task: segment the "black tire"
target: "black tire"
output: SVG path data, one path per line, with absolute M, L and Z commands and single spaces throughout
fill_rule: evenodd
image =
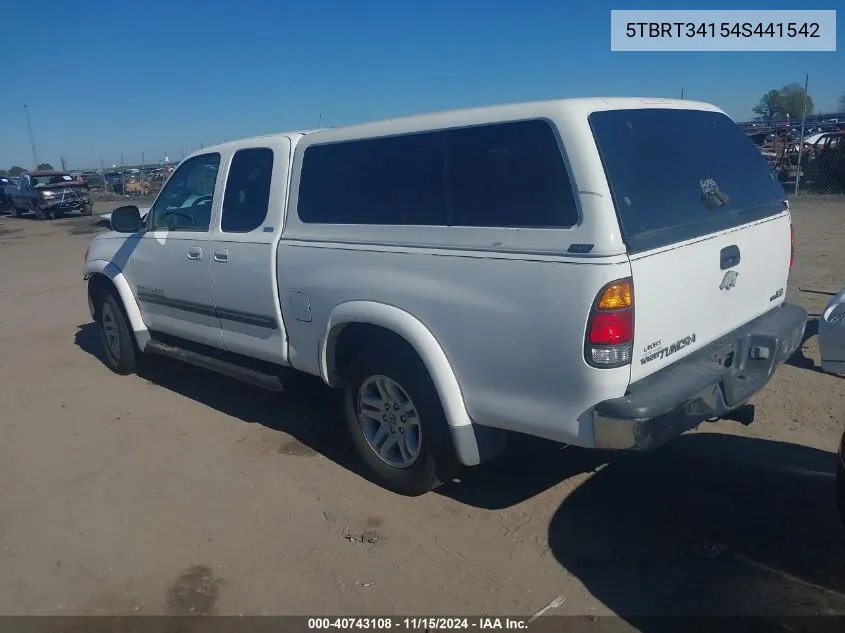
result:
M 408 496 L 419 496 L 454 478 L 460 469 L 443 409 L 436 390 L 424 365 L 413 352 L 395 348 L 384 354 L 362 354 L 355 357 L 345 370 L 345 391 L 344 406 L 347 425 L 354 444 L 369 473 L 376 483 L 391 491 Z M 374 376 L 385 376 L 396 382 L 411 400 L 418 414 L 421 428 L 418 456 L 412 464 L 406 467 L 392 466 L 378 456 L 366 438 L 358 417 L 359 393 L 362 385 Z
M 80 211 L 82 216 L 91 216 L 93 212 L 93 204 L 85 204 Z
M 106 291 L 100 298 L 100 305 L 98 311 L 103 354 L 106 365 L 115 373 L 121 375 L 127 375 L 135 372 L 138 367 L 138 358 L 140 353 L 128 324 L 128 321 L 122 303 L 113 291 Z M 116 337 L 115 341 L 111 340 L 112 334 Z
M 34 209 L 37 220 L 49 220 L 51 216 L 49 210 L 39 208 L 37 205 L 34 205 Z
M 12 216 L 16 218 L 20 218 L 22 214 L 21 210 L 13 203 L 10 206 Z

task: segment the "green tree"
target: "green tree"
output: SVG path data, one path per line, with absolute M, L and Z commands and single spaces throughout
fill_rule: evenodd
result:
M 785 115 L 783 96 L 779 90 L 769 90 L 752 109 L 756 119 L 769 124 Z
M 9 176 L 13 177 L 17 177 L 18 176 L 25 171 L 25 169 L 17 165 L 12 167 L 7 172 Z
M 792 118 L 800 118 L 804 112 L 805 100 L 805 92 L 804 87 L 799 84 L 790 84 L 780 90 L 784 114 L 788 114 Z M 814 104 L 811 96 L 806 95 L 806 114 L 809 115 L 813 113 L 814 109 Z
M 51 171 L 54 169 L 53 166 L 48 163 L 41 163 L 35 168 L 39 171 Z
M 792 118 L 800 118 L 805 106 L 805 88 L 798 83 L 785 86 L 779 90 L 774 89 L 767 92 L 752 109 L 756 119 L 769 124 L 788 115 Z M 814 110 L 814 103 L 811 96 L 806 95 L 806 115 L 812 114 Z

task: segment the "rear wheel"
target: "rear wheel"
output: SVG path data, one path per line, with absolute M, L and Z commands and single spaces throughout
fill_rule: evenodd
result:
M 86 216 L 91 216 L 93 212 L 93 204 L 89 203 L 84 205 L 80 211 L 81 211 L 81 215 Z
M 34 209 L 36 216 L 38 220 L 47 220 L 51 218 L 49 210 L 45 209 L 41 209 L 37 204 L 34 204 Z
M 124 311 L 120 301 L 112 291 L 102 294 L 99 312 L 102 341 L 106 363 L 112 371 L 120 375 L 126 375 L 134 372 L 137 368 L 138 351 Z
M 16 218 L 20 218 L 22 214 L 21 210 L 13 203 L 15 202 L 11 202 L 10 205 L 11 212 L 12 216 Z
M 371 475 L 383 487 L 403 495 L 418 497 L 454 477 L 459 469 L 446 419 L 438 395 L 425 367 L 417 356 L 409 351 L 394 349 L 384 353 L 370 352 L 358 355 L 346 369 L 345 413 L 349 431 L 358 452 Z

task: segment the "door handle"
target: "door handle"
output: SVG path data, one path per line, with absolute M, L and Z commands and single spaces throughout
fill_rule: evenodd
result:
M 193 246 L 188 248 L 188 260 L 200 260 L 202 257 L 202 249 L 199 247 Z
M 229 258 L 229 252 L 226 248 L 221 250 L 215 251 L 214 256 L 214 261 L 222 263 L 228 262 Z

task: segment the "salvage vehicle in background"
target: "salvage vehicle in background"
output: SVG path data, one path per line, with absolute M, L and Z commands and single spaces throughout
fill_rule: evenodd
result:
M 10 195 L 11 191 L 17 187 L 17 179 L 9 176 L 2 176 L 0 179 L 0 212 L 4 212 L 11 209 Z
M 11 213 L 17 217 L 29 212 L 34 212 L 37 218 L 43 220 L 51 217 L 60 218 L 66 213 L 75 211 L 85 216 L 92 216 L 93 204 L 87 183 L 81 183 L 68 173 L 55 171 L 36 171 L 24 173 L 19 177 L 17 186 L 10 190 Z
M 793 258 L 791 216 L 782 189 L 759 152 L 726 114 L 710 104 L 664 99 L 596 98 L 504 105 L 417 116 L 341 128 L 265 136 L 203 148 L 179 163 L 142 222 L 137 206 L 121 206 L 110 215 L 112 230 L 93 238 L 84 259 L 90 315 L 100 326 L 105 362 L 114 373 L 131 374 L 149 353 L 207 368 L 269 390 L 281 390 L 294 371 L 310 374 L 343 391 L 348 434 L 372 478 L 387 488 L 408 495 L 422 494 L 503 450 L 510 430 L 584 448 L 648 451 L 709 420 L 728 419 L 747 424 L 754 420 L 752 399 L 803 340 L 807 311 L 784 300 Z

